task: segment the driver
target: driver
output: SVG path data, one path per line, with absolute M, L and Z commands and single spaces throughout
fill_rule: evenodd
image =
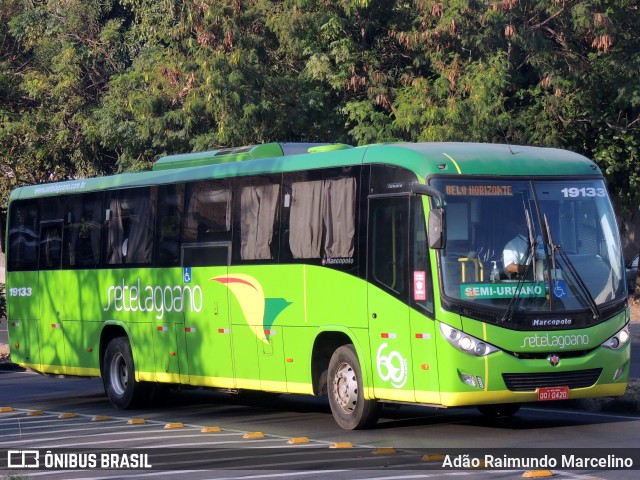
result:
M 523 217 L 519 216 L 512 217 L 507 227 L 508 231 L 517 233 L 505 246 L 503 250 L 503 260 L 504 270 L 510 278 L 513 275 L 520 275 L 524 273 L 526 269 L 526 264 L 528 259 L 526 255 L 529 245 L 526 224 Z

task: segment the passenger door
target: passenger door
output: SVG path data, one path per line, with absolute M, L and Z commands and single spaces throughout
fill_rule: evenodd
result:
M 401 401 L 414 401 L 411 343 L 409 296 L 410 289 L 409 278 L 409 196 L 371 196 L 369 200 L 368 261 L 368 307 L 372 372 L 374 393 L 377 398 Z
M 9 225 L 7 251 L 7 276 L 6 280 L 7 308 L 7 320 L 12 359 L 15 363 L 26 364 L 37 369 L 41 369 L 39 337 L 40 297 L 39 291 L 38 270 L 39 224 L 37 203 L 32 201 L 12 202 L 9 211 Z
M 44 371 L 48 373 L 57 373 L 62 374 L 66 373 L 65 345 L 63 328 L 64 310 L 63 300 L 64 296 L 64 285 L 61 268 L 62 256 L 62 241 L 63 220 L 48 220 L 40 222 L 39 266 L 40 315 L 39 328 L 41 363 Z
M 183 266 L 183 286 L 185 306 L 184 311 L 184 336 L 188 361 L 189 384 L 230 388 L 235 388 L 233 359 L 231 347 L 231 330 L 229 314 L 228 266 L 230 261 L 231 244 L 227 242 L 183 246 L 182 262 Z

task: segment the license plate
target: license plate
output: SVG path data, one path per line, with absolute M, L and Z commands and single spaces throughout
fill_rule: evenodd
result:
M 569 398 L 569 386 L 560 386 L 558 387 L 550 387 L 542 388 L 538 389 L 538 401 L 565 400 Z

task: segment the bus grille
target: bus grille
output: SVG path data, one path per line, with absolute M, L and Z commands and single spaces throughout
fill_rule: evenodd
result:
M 585 388 L 594 385 L 602 372 L 601 368 L 564 372 L 535 373 L 523 374 L 507 373 L 503 374 L 503 379 L 507 388 L 511 391 L 534 391 L 538 388 L 561 386 L 567 386 L 571 389 L 578 388 Z

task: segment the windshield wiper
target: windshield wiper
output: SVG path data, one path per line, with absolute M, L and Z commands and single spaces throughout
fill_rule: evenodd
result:
M 550 251 L 553 273 L 553 281 L 557 281 L 556 272 L 556 263 L 555 254 L 558 253 L 565 263 L 569 271 L 573 277 L 577 286 L 586 299 L 595 321 L 601 319 L 601 313 L 595 300 L 588 288 L 575 268 L 572 262 L 560 244 L 554 244 L 552 239 L 550 227 L 545 213 L 544 220 L 547 239 L 547 242 L 550 247 Z M 551 290 L 555 285 L 550 285 Z
M 525 266 L 525 270 L 520 276 L 516 285 L 516 290 L 513 296 L 512 296 L 505 312 L 501 319 L 504 322 L 510 322 L 512 319 L 515 312 L 515 308 L 520 297 L 520 294 L 522 287 L 532 265 L 535 261 L 535 253 L 537 249 L 538 242 L 535 236 L 532 220 L 528 210 L 525 205 L 525 216 L 527 224 L 529 244 L 525 253 L 526 262 Z

